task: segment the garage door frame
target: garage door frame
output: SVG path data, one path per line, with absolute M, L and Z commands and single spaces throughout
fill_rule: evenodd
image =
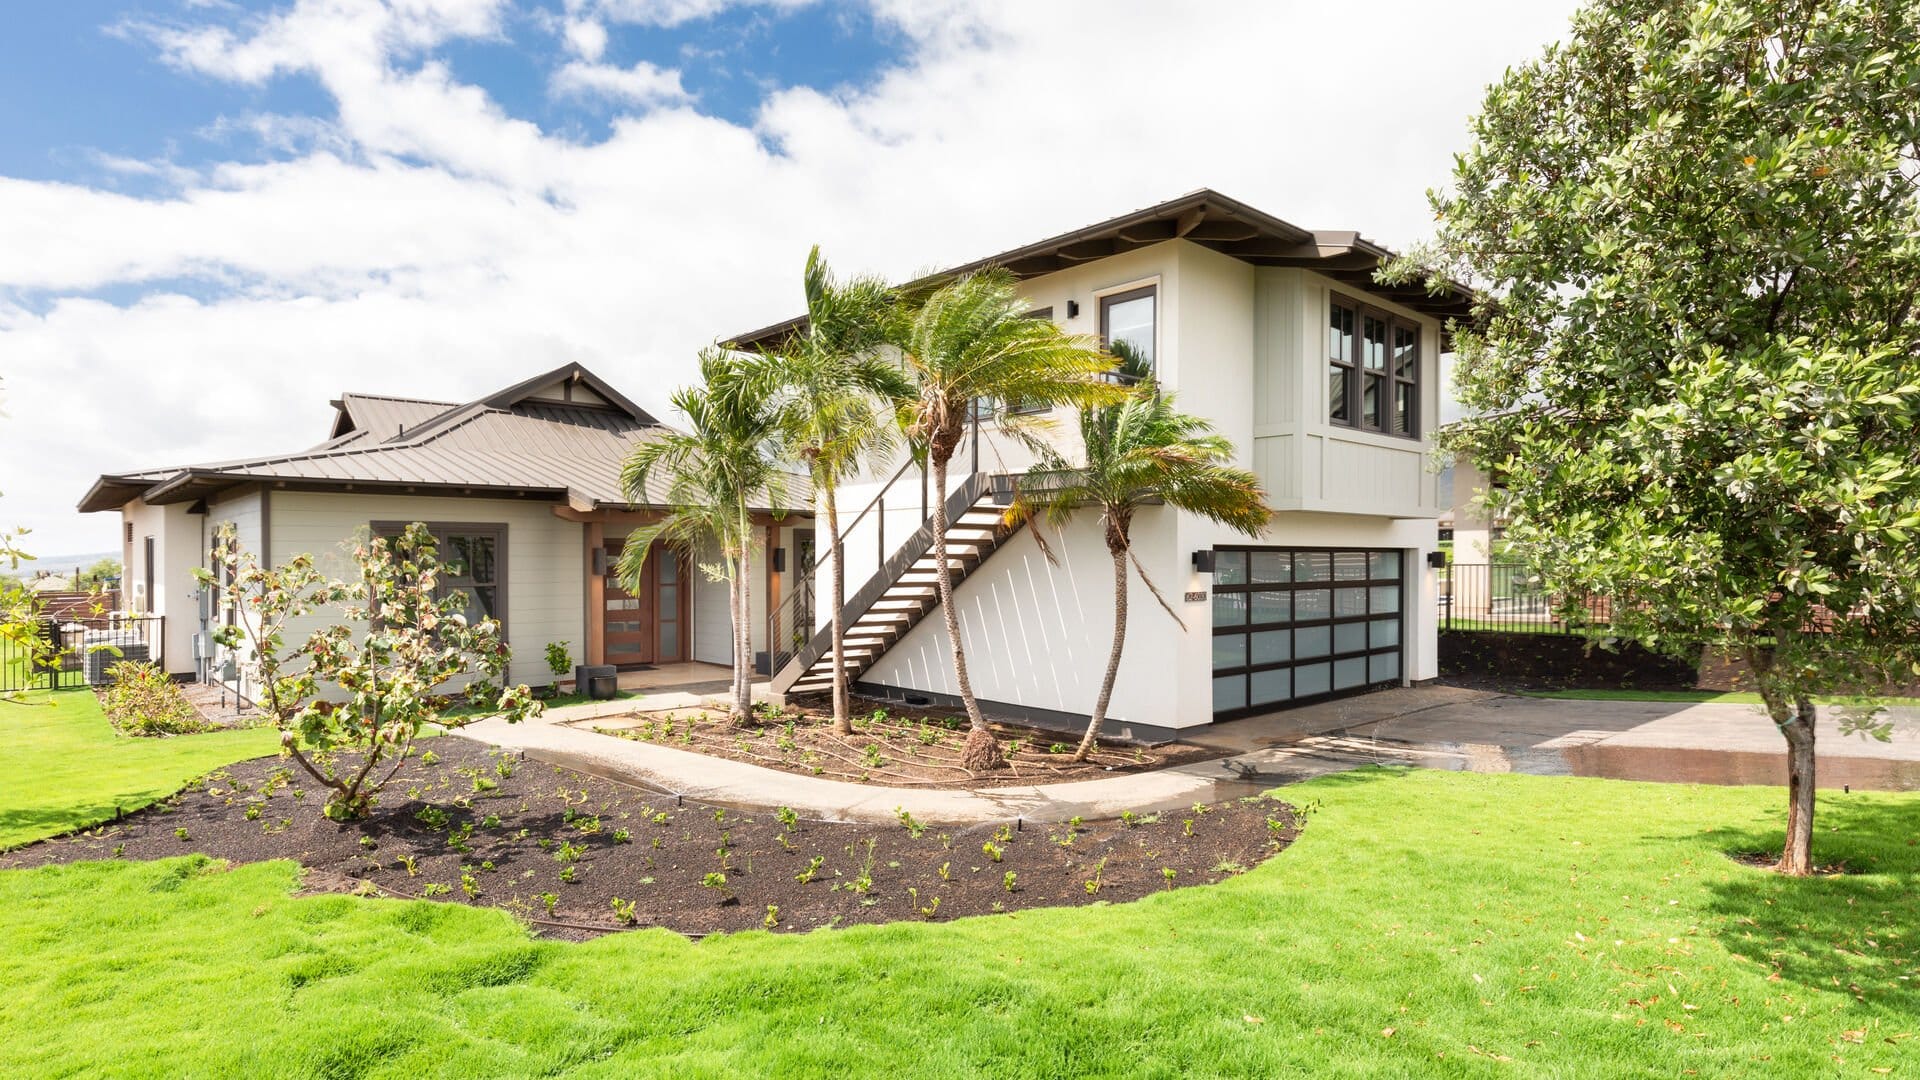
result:
M 1408 549 L 1361 546 L 1279 546 L 1233 545 L 1214 548 L 1215 570 L 1210 616 L 1214 641 L 1210 662 L 1216 721 L 1259 714 L 1401 684 L 1405 672 L 1408 629 L 1407 585 L 1412 554 Z M 1267 674 L 1265 696 L 1283 681 L 1288 692 L 1277 699 L 1255 702 L 1257 675 Z M 1240 679 L 1237 704 L 1221 705 L 1235 700 L 1229 679 Z M 1300 694 L 1300 676 L 1305 675 L 1313 689 Z M 1341 679 L 1350 679 L 1358 669 L 1360 681 L 1337 687 Z

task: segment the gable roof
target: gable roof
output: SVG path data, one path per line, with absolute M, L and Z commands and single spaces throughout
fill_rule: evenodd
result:
M 991 267 L 1001 267 L 1023 280 L 1169 240 L 1183 239 L 1256 265 L 1304 267 L 1441 320 L 1469 318 L 1472 293 L 1466 287 L 1452 283 L 1438 296 L 1421 285 L 1385 286 L 1373 282 L 1373 272 L 1395 253 L 1350 231 L 1304 229 L 1213 190 L 1204 188 L 1155 205 L 919 278 L 901 287 L 910 292 Z M 736 347 L 758 350 L 771 347 L 803 326 L 806 317 L 800 315 L 729 339 Z
M 330 438 L 323 446 L 342 446 L 365 440 L 378 441 L 403 434 L 405 430 L 453 407 L 458 403 L 358 393 L 343 393 L 340 398 L 330 403 L 338 411 Z
M 621 467 L 635 446 L 667 429 L 597 375 L 571 363 L 470 402 L 457 405 L 369 395 L 344 395 L 334 403 L 339 412 L 332 437 L 312 449 L 184 467 L 102 475 L 78 504 L 82 512 L 116 509 L 136 497 L 155 505 L 196 500 L 242 484 L 261 482 L 322 489 L 379 492 L 430 490 L 440 494 L 513 494 L 566 502 L 580 510 L 630 506 L 620 483 Z M 650 479 L 644 505 L 662 505 L 666 499 L 663 480 Z

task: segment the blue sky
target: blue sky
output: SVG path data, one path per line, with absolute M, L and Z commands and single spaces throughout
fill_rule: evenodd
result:
M 74 504 L 99 474 L 302 448 L 323 439 L 343 390 L 465 401 L 569 361 L 585 364 L 661 414 L 704 343 L 794 314 L 806 250 L 820 243 L 838 269 L 898 276 L 976 258 L 1208 186 L 1307 227 L 1354 229 L 1391 246 L 1419 239 L 1432 222 L 1425 189 L 1444 181 L 1486 84 L 1563 32 L 1572 0 L 1372 1 L 1218 0 L 1183 6 L 1148 0 L 671 0 L 51 0 L 9 4 L 0 48 L 0 514 L 35 530 L 28 547 L 50 555 L 110 549 L 117 541 L 114 515 L 76 515 Z M 1357 78 L 1350 49 L 1287 49 L 1281 62 L 1264 43 L 1342 40 L 1360 22 L 1371 61 Z M 1327 125 L 1329 104 L 1351 123 Z
M 146 24 L 223 25 L 244 29 L 250 22 L 287 6 L 266 0 L 248 0 L 212 8 L 180 0 L 154 0 L 117 4 L 88 1 L 10 4 L 5 35 L 0 33 L 0 175 L 27 179 L 110 183 L 127 191 L 153 190 L 153 179 L 114 173 L 100 164 L 101 155 L 190 166 L 272 153 L 222 122 L 257 114 L 325 117 L 333 102 L 312 74 L 283 75 L 256 87 L 187 74 L 167 65 L 135 28 Z M 742 6 L 668 27 L 610 24 L 605 61 L 626 65 L 642 60 L 678 70 L 699 111 L 746 125 L 770 91 L 803 85 L 826 92 L 862 86 L 902 59 L 907 40 L 864 8 L 811 5 L 789 10 Z M 564 138 L 603 140 L 617 111 L 602 103 L 549 93 L 548 74 L 566 55 L 555 25 L 565 15 L 558 3 L 529 5 L 507 12 L 497 36 L 453 41 L 432 53 L 463 81 L 482 88 L 509 114 Z

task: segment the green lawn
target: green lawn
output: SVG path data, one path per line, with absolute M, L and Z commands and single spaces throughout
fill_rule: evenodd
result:
M 0 850 L 41 837 L 68 831 L 112 816 L 116 808 L 136 809 L 179 789 L 186 781 L 213 768 L 239 760 L 273 753 L 278 743 L 274 731 L 257 729 L 165 738 L 135 738 L 118 735 L 107 722 L 91 689 L 32 694 L 26 703 L 0 702 L 0 725 L 4 725 L 5 743 L 0 752 Z
M 1759 705 L 1763 703 L 1756 692 L 1723 692 L 1703 690 L 1568 689 L 1527 691 L 1524 696 L 1569 700 L 1633 701 L 1691 703 L 1726 703 Z M 1874 704 L 1907 706 L 1920 705 L 1920 699 L 1901 697 L 1882 698 L 1818 698 L 1820 704 Z
M 692 943 L 661 931 L 620 934 L 583 945 L 536 941 L 507 914 L 458 904 L 293 896 L 299 872 L 287 862 L 225 868 L 195 858 L 0 872 L 0 939 L 7 943 L 9 993 L 0 998 L 0 1074 L 272 1075 L 276 1076 L 663 1075 L 1278 1075 L 1699 1076 L 1908 1075 L 1920 1070 L 1920 797 L 1858 794 L 1823 797 L 1816 855 L 1855 871 L 1843 877 L 1793 881 L 1728 860 L 1722 853 L 1779 844 L 1780 790 L 1644 785 L 1595 780 L 1368 769 L 1289 789 L 1290 799 L 1315 807 L 1303 839 L 1267 865 L 1218 886 L 1164 893 L 1134 904 L 776 936 L 758 932 Z M 147 766 L 142 780 L 80 783 L 112 738 L 78 721 L 84 736 L 41 731 L 7 762 L 7 799 L 52 818 L 83 818 L 111 790 L 156 790 L 191 765 Z M 12 785 L 31 776 L 35 795 L 22 799 Z

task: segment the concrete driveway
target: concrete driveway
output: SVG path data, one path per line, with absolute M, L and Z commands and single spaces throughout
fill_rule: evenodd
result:
M 1260 763 L 1260 778 L 1289 779 L 1364 763 L 1394 763 L 1455 770 L 1589 776 L 1655 781 L 1784 785 L 1786 776 L 1783 738 L 1758 705 L 1571 700 L 1525 697 L 1439 686 L 1391 690 L 1218 725 L 1190 739 Z M 1823 707 L 1817 730 L 1817 784 L 1826 789 L 1920 790 L 1920 708 L 1890 708 L 1897 727 L 1891 744 L 1841 733 L 1833 712 Z

